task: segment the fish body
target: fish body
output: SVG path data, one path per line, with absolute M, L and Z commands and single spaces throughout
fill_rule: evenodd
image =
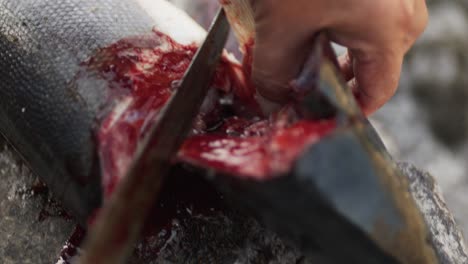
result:
M 0 82 L 2 86 L 0 90 L 0 131 L 19 152 L 30 166 L 51 188 L 55 194 L 78 219 L 86 219 L 101 202 L 100 165 L 97 156 L 95 131 L 99 125 L 99 120 L 102 109 L 107 103 L 108 85 L 97 78 L 79 82 L 76 77 L 84 62 L 98 50 L 127 37 L 148 33 L 155 28 L 162 32 L 167 32 L 174 39 L 184 44 L 199 43 L 206 33 L 184 13 L 163 0 L 132 0 L 128 1 L 112 0 L 56 0 L 46 1 L 24 0 L 1 0 L 0 5 Z
M 206 33 L 185 14 L 162 0 L 48 0 L 0 0 L 0 83 L 0 131 L 15 147 L 30 166 L 83 224 L 111 192 L 128 169 L 139 141 L 177 86 Z M 249 208 L 267 225 L 292 238 L 306 253 L 318 244 L 331 259 L 362 263 L 394 263 L 416 260 L 410 263 L 433 263 L 432 250 L 426 246 L 426 228 L 409 195 L 407 187 L 389 160 L 381 143 L 373 138 L 373 130 L 355 106 L 351 95 L 343 90 L 336 78 L 325 84 L 317 81 L 325 77 L 338 75 L 330 73 L 330 65 L 314 69 L 313 87 L 327 89 L 336 115 L 326 119 L 317 120 L 301 115 L 295 101 L 270 117 L 262 115 L 254 97 L 255 90 L 248 80 L 249 73 L 225 53 L 190 136 L 177 156 L 176 163 L 202 170 L 205 174 L 216 175 L 217 186 L 244 207 Z M 399 240 L 411 245 L 402 250 Z M 326 56 L 319 54 L 313 58 L 320 61 Z M 336 241 L 344 243 L 337 248 Z

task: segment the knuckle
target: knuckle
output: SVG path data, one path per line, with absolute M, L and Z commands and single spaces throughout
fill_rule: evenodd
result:
M 428 22 L 428 13 L 426 5 L 424 0 L 402 0 L 401 8 L 400 12 L 401 16 L 401 24 L 406 30 L 406 32 L 411 39 L 414 40 L 422 34 L 426 27 Z

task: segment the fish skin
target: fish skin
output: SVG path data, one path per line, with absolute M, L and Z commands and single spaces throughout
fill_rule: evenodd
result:
M 100 164 L 97 157 L 94 131 L 98 124 L 99 116 L 107 103 L 108 85 L 98 77 L 94 78 L 86 78 L 86 82 L 76 80 L 75 76 L 84 62 L 98 50 L 127 37 L 139 35 L 150 32 L 155 28 L 169 35 L 182 43 L 200 43 L 205 34 L 204 30 L 182 12 L 163 0 L 47 0 L 0 0 L 0 131 L 15 148 L 32 169 L 51 189 L 57 199 L 61 200 L 74 216 L 84 224 L 87 218 L 101 202 Z

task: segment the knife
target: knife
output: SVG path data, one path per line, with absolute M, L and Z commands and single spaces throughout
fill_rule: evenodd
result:
M 90 231 L 89 236 L 85 242 L 85 249 L 79 263 L 124 263 L 131 252 L 132 247 L 138 238 L 148 213 L 153 205 L 165 177 L 168 173 L 173 159 L 188 133 L 204 99 L 220 58 L 227 39 L 230 28 L 224 11 L 220 8 L 204 42 L 197 52 L 183 79 L 181 84 L 150 129 L 147 135 L 137 149 L 134 161 L 128 172 L 111 197 L 104 205 Z

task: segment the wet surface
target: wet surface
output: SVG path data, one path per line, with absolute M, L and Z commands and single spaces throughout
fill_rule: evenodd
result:
M 64 243 L 73 229 L 75 224 L 64 216 L 65 214 L 57 204 L 51 200 L 49 193 L 23 163 L 18 161 L 18 157 L 6 146 L 2 138 L 0 146 L 0 240 L 0 262 L 7 264 L 20 263 L 54 263 Z

